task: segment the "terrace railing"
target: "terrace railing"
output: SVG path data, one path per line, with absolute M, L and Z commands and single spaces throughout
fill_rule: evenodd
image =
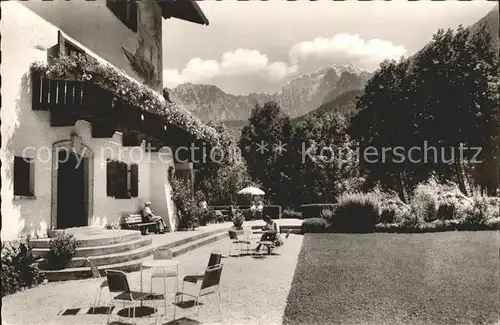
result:
M 48 78 L 32 76 L 32 110 L 50 111 L 51 126 L 73 126 L 77 120 L 86 120 L 92 124 L 92 136 L 96 138 L 111 137 L 115 131 L 121 131 L 127 139 L 128 145 L 139 145 L 143 139 L 153 143 L 156 148 L 166 145 L 171 146 L 185 145 L 194 140 L 192 136 L 178 126 L 166 123 L 164 116 L 143 110 L 119 98 L 110 91 L 94 83 L 90 82 Z M 131 137 L 136 141 L 130 141 Z

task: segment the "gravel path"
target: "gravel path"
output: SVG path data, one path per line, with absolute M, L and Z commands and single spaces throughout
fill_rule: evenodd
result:
M 200 316 L 196 315 L 196 308 L 177 309 L 176 319 L 184 317 L 206 324 L 261 324 L 266 325 L 281 324 L 298 257 L 302 243 L 302 235 L 292 235 L 286 241 L 285 245 L 276 251 L 280 254 L 259 259 L 248 256 L 224 258 L 220 290 L 222 318 L 218 316 L 215 296 L 209 296 L 201 299 Z M 85 325 L 106 324 L 107 315 L 83 315 L 57 316 L 62 310 L 74 308 L 87 308 L 92 303 L 95 291 L 101 281 L 94 279 L 50 283 L 2 298 L 2 324 L 12 325 L 53 324 L 80 324 Z M 180 262 L 180 279 L 186 274 L 195 274 L 203 272 L 211 251 L 219 250 L 226 256 L 229 248 L 229 240 L 224 240 L 198 249 L 177 258 Z M 140 290 L 140 271 L 127 274 L 132 290 Z M 174 324 L 182 322 L 172 322 L 173 307 L 169 306 L 166 316 L 160 316 L 158 324 Z M 137 324 L 154 324 L 154 316 L 145 316 L 137 319 Z M 132 323 L 130 319 L 113 316 L 112 320 L 115 324 Z M 109 304 L 109 295 L 106 288 L 102 294 L 100 306 Z M 162 293 L 163 288 L 162 280 L 155 280 L 153 291 Z M 149 290 L 149 269 L 143 272 L 145 286 L 144 290 Z M 173 292 L 174 281 L 169 279 L 169 292 Z M 164 314 L 164 308 L 159 307 L 160 314 Z M 185 322 L 185 324 L 200 324 L 197 322 Z

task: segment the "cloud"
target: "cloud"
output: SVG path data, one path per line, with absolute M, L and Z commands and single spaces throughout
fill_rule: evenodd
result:
M 339 61 L 345 61 L 356 62 L 366 68 L 374 68 L 385 59 L 397 59 L 407 54 L 407 50 L 404 46 L 396 45 L 389 41 L 377 39 L 365 40 L 358 35 L 346 34 L 338 34 L 330 38 L 318 37 L 311 41 L 306 41 L 293 45 L 289 53 L 290 60 L 293 64 L 298 65 L 304 61 L 317 59 L 330 61 L 332 63 L 336 63 Z
M 233 76 L 258 75 L 266 77 L 272 81 L 277 81 L 282 80 L 288 76 L 297 72 L 298 67 L 294 65 L 290 65 L 284 62 L 270 62 L 268 56 L 256 50 L 252 50 L 239 48 L 233 51 L 223 53 L 221 57 L 220 61 L 210 60 L 204 60 L 200 58 L 194 58 L 190 60 L 182 71 L 175 69 L 165 69 L 163 72 L 164 85 L 171 88 L 185 82 L 200 83 L 219 76 Z
M 233 51 L 223 53 L 219 61 L 213 60 L 204 60 L 200 58 L 192 58 L 181 71 L 177 69 L 167 69 L 163 71 L 164 86 L 172 88 L 185 82 L 203 83 L 217 77 L 224 76 L 238 77 L 245 76 L 258 76 L 266 78 L 272 82 L 279 82 L 292 75 L 296 74 L 299 70 L 308 72 L 315 68 L 322 67 L 326 64 L 342 64 L 351 62 L 359 68 L 374 69 L 385 59 L 397 59 L 407 54 L 407 50 L 404 46 L 396 45 L 389 41 L 378 39 L 365 40 L 356 34 L 336 34 L 330 38 L 318 37 L 311 41 L 300 42 L 291 47 L 288 54 L 290 62 L 270 62 L 267 55 L 257 50 L 239 48 Z

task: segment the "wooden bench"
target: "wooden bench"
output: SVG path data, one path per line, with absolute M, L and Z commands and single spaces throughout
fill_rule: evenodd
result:
M 132 229 L 136 228 L 140 230 L 142 235 L 145 235 L 147 230 L 153 226 L 154 226 L 154 232 L 157 233 L 159 232 L 156 221 L 143 222 L 141 214 L 124 214 L 123 217 L 121 227 L 123 229 Z

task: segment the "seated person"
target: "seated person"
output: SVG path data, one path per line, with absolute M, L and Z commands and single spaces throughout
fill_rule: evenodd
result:
M 277 236 L 277 232 L 278 230 L 277 225 L 269 216 L 265 215 L 263 219 L 266 223 L 264 227 L 263 228 L 264 233 L 261 237 L 260 241 L 269 241 L 273 242 L 276 240 Z M 259 251 L 261 246 L 261 244 L 259 244 L 255 249 L 255 251 Z M 268 250 L 270 250 L 270 247 L 268 247 Z
M 147 222 L 151 221 L 155 221 L 157 224 L 157 228 L 160 234 L 164 233 L 166 228 L 166 225 L 163 220 L 162 217 L 154 215 L 154 213 L 152 209 L 151 208 L 151 202 L 147 201 L 149 202 L 145 202 L 145 206 L 143 212 L 143 219 Z

